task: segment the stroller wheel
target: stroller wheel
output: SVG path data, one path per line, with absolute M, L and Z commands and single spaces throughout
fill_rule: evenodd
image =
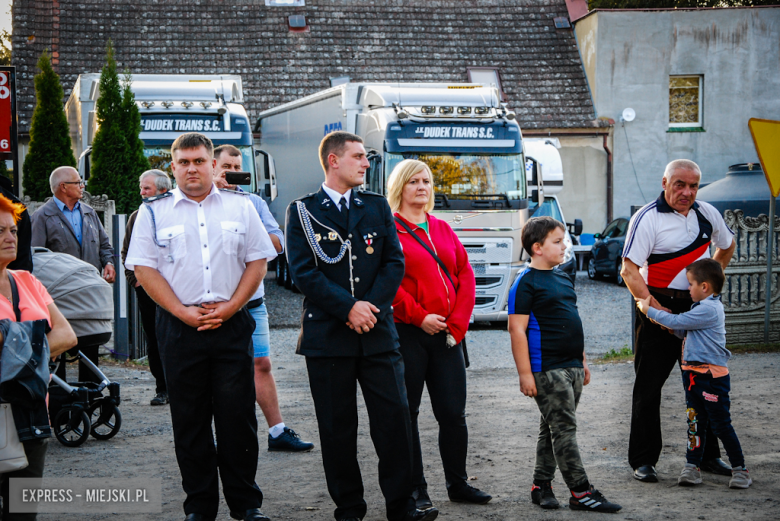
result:
M 90 427 L 89 416 L 83 410 L 75 409 L 62 409 L 56 415 L 53 422 L 53 428 L 57 439 L 64 445 L 70 447 L 77 447 L 84 443 L 89 436 L 90 432 Z
M 111 402 L 101 400 L 90 407 L 88 411 L 91 422 L 90 434 L 95 438 L 99 440 L 108 440 L 117 434 L 121 428 L 122 418 L 119 409 Z

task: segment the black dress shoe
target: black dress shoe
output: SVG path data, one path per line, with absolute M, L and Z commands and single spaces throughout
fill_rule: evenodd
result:
M 449 486 L 447 491 L 450 501 L 455 502 L 478 504 L 487 504 L 492 498 L 492 496 L 472 486 L 465 482 L 460 483 Z
M 634 478 L 642 482 L 653 483 L 658 482 L 658 478 L 657 473 L 653 465 L 642 465 L 635 469 L 633 475 Z
M 702 461 L 700 465 L 700 469 L 704 471 L 720 475 L 728 476 L 732 476 L 732 471 L 731 467 L 724 462 L 721 458 L 717 458 L 709 460 Z
M 433 506 L 432 502 L 429 496 L 425 487 L 420 486 L 415 488 L 412 493 L 412 497 L 415 501 L 416 508 L 419 510 L 426 510 L 432 508 Z
M 236 520 L 245 521 L 270 521 L 270 519 L 261 512 L 259 508 L 255 508 L 246 510 L 244 514 L 232 511 L 230 513 L 231 518 Z
M 211 516 L 207 516 L 202 514 L 196 513 L 190 513 L 185 517 L 185 521 L 213 521 L 217 518 Z
M 417 509 L 407 512 L 404 518 L 404 521 L 432 521 L 436 519 L 439 513 L 438 509 L 434 507 L 425 510 L 421 510 Z

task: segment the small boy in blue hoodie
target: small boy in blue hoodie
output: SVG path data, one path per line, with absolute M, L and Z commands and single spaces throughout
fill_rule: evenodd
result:
M 691 486 L 703 483 L 699 467 L 702 459 L 707 424 L 711 423 L 715 433 L 722 442 L 732 466 L 732 476 L 728 487 L 746 489 L 753 483 L 745 466 L 741 446 L 731 423 L 729 394 L 730 380 L 727 363 L 732 354 L 726 349 L 725 312 L 719 295 L 726 280 L 721 265 L 713 259 L 700 259 L 687 267 L 686 272 L 693 304 L 690 311 L 676 315 L 650 307 L 651 297 L 636 300 L 638 308 L 652 320 L 663 326 L 673 330 L 675 335 L 684 339 L 681 365 L 687 405 L 688 437 L 687 462 L 677 481 L 680 486 Z

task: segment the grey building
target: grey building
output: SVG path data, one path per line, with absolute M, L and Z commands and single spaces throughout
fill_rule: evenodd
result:
M 15 0 L 13 12 L 13 63 L 18 67 L 20 141 L 23 155 L 35 100 L 33 81 L 38 57 L 44 49 L 51 49 L 54 68 L 60 75 L 67 98 L 79 74 L 99 72 L 104 63 L 104 45 L 112 38 L 119 66 L 139 74 L 242 74 L 247 109 L 252 120 L 261 111 L 329 87 L 335 77 L 349 77 L 352 81 L 463 82 L 495 78 L 526 136 L 555 136 L 560 140 L 566 178 L 562 197 L 573 205 L 565 210 L 568 220 L 581 216 L 588 231 L 599 231 L 605 223 L 607 154 L 603 137 L 611 132 L 608 123 L 596 117 L 565 0 L 298 0 L 294 1 L 240 0 L 229 2 L 134 0 Z
M 730 165 L 759 161 L 748 127 L 750 117 L 780 120 L 780 7 L 653 10 L 596 10 L 575 21 L 575 31 L 597 116 L 615 120 L 612 144 L 614 155 L 614 216 L 627 215 L 631 206 L 650 202 L 660 194 L 662 172 L 667 162 L 679 158 L 694 160 L 702 168 L 704 184 L 724 178 Z M 635 120 L 622 122 L 620 116 L 627 107 L 635 111 Z

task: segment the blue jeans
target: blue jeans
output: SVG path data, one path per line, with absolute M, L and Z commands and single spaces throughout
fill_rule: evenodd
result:
M 255 321 L 255 328 L 252 335 L 252 339 L 254 350 L 254 358 L 265 357 L 270 357 L 270 337 L 268 317 L 266 305 L 264 303 L 259 306 L 249 310 L 251 315 Z
M 730 376 L 715 378 L 710 374 L 703 374 L 690 371 L 683 371 L 683 380 L 687 403 L 688 439 L 687 462 L 698 467 L 702 461 L 706 439 L 707 426 L 711 424 L 712 430 L 721 441 L 727 454 L 732 467 L 744 468 L 744 458 L 738 438 L 731 424 L 729 395 L 730 389 Z

